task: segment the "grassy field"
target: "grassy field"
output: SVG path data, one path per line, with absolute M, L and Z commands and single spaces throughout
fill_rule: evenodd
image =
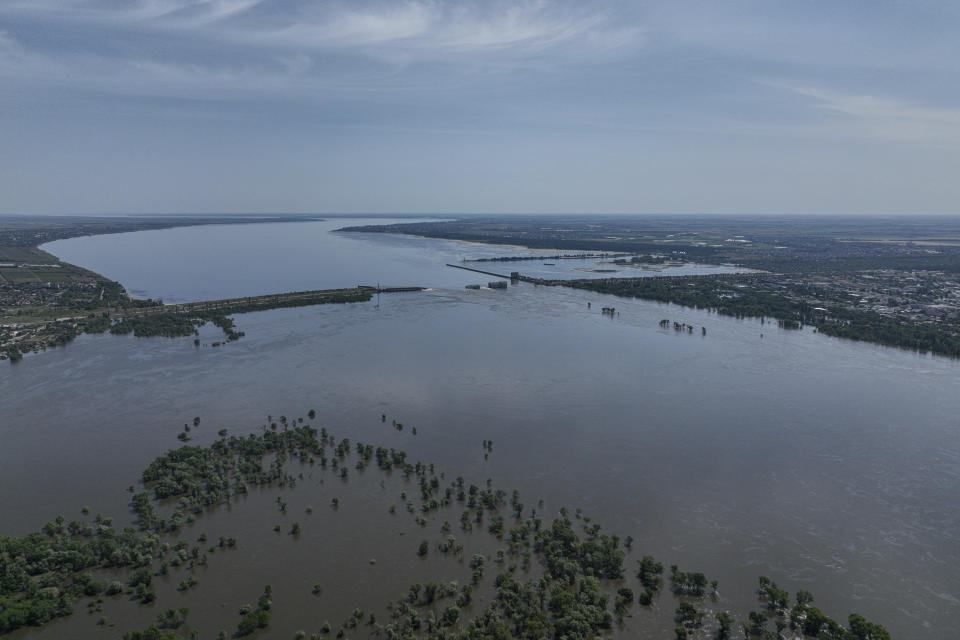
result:
M 91 282 L 102 280 L 102 276 L 68 263 L 63 262 L 54 256 L 37 248 L 0 246 L 0 265 L 11 264 L 16 266 L 0 266 L 0 284 L 14 285 L 36 283 L 68 284 L 78 282 Z
M 28 263 L 55 263 L 59 260 L 54 256 L 37 248 L 0 246 L 0 263 L 5 262 Z
M 15 268 L 6 268 L 0 267 L 0 274 L 5 282 L 10 284 L 49 283 L 58 284 L 66 284 L 74 282 L 87 282 L 91 280 L 90 274 L 70 268 L 65 265 L 61 267 L 22 266 Z

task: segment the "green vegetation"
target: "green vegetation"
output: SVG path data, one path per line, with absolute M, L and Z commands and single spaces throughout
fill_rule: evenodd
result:
M 183 315 L 168 313 L 160 313 L 150 315 L 121 319 L 110 327 L 110 333 L 117 335 L 123 335 L 132 333 L 137 337 L 149 337 L 153 336 L 176 337 L 192 335 L 196 332 L 198 320 Z
M 118 531 L 103 522 L 93 524 L 76 521 L 67 522 L 59 515 L 55 520 L 46 524 L 40 531 L 21 538 L 0 537 L 0 633 L 6 633 L 24 626 L 40 626 L 54 618 L 72 613 L 72 600 L 84 596 L 93 597 L 105 589 L 104 585 L 93 580 L 89 570 L 125 567 L 138 570 L 131 582 L 136 598 L 150 600 L 149 590 L 152 574 L 148 568 L 160 548 L 159 539 L 154 533 L 140 533 L 129 527 Z M 114 585 L 107 587 L 108 594 L 118 593 Z
M 157 622 L 160 628 L 178 628 L 184 624 L 189 614 L 189 608 L 183 607 L 176 610 L 171 608 L 166 610 L 157 616 Z
M 243 218 L 156 218 L 114 220 L 100 218 L 50 219 L 6 218 L 0 226 L 0 357 L 17 363 L 27 353 L 67 344 L 81 334 L 110 332 L 119 335 L 180 337 L 195 335 L 197 328 L 209 322 L 222 329 L 227 341 L 212 343 L 216 347 L 244 337 L 227 315 L 287 307 L 367 301 L 373 293 L 365 289 L 296 292 L 258 297 L 165 306 L 159 301 L 132 299 L 120 284 L 95 273 L 64 262 L 35 247 L 42 242 L 92 233 L 109 233 L 192 225 L 237 222 Z M 298 220 L 298 217 L 277 217 L 278 221 Z
M 209 322 L 222 329 L 228 341 L 237 340 L 245 334 L 236 330 L 234 322 L 227 314 L 245 313 L 279 308 L 368 301 L 372 294 L 365 290 L 335 290 L 298 293 L 214 302 L 216 310 L 194 310 L 192 305 L 181 305 L 159 313 L 151 312 L 119 319 L 109 328 L 112 334 L 127 334 L 132 332 L 136 337 L 162 336 L 171 338 L 195 335 L 198 328 Z
M 237 627 L 236 636 L 242 636 L 248 635 L 259 629 L 266 628 L 269 624 L 272 618 L 270 611 L 271 606 L 269 598 L 270 594 L 270 590 L 268 586 L 258 601 L 258 607 L 254 610 L 248 605 L 243 606 L 240 611 L 241 619 Z
M 35 350 L 52 346 L 63 346 L 83 332 L 101 333 L 107 330 L 116 335 L 132 334 L 137 337 L 151 337 L 160 336 L 172 338 L 196 335 L 198 328 L 209 322 L 220 328 L 225 333 L 227 343 L 244 337 L 244 332 L 236 330 L 234 320 L 226 315 L 280 308 L 368 301 L 372 295 L 369 290 L 349 289 L 285 294 L 202 304 L 215 304 L 215 310 L 195 308 L 199 305 L 186 305 L 161 307 L 153 301 L 129 301 L 138 311 L 120 310 L 105 310 L 83 317 L 52 321 L 26 326 L 21 331 L 29 334 L 29 339 L 4 344 L 0 349 L 0 358 L 7 358 L 15 362 L 22 358 L 24 350 Z M 59 309 L 59 313 L 67 313 L 76 309 Z M 211 346 L 221 346 L 222 342 L 214 342 Z M 195 345 L 199 347 L 199 340 L 195 340 Z
M 735 317 L 775 318 L 782 328 L 798 328 L 808 325 L 827 335 L 960 358 L 960 332 L 952 333 L 951 326 L 913 324 L 874 312 L 852 309 L 838 304 L 816 307 L 811 303 L 786 297 L 782 294 L 764 290 L 761 285 L 770 280 L 769 276 L 732 275 L 728 276 L 691 276 L 555 281 L 549 283 L 624 297 L 638 298 L 682 305 Z
M 617 251 L 642 255 L 615 260 L 621 265 L 679 262 L 730 264 L 774 273 L 722 277 L 704 276 L 561 281 L 521 278 L 538 284 L 570 286 L 610 294 L 679 304 L 737 317 L 775 318 L 785 329 L 810 325 L 826 335 L 960 358 L 960 228 L 956 218 L 896 217 L 869 220 L 854 218 L 740 218 L 732 216 L 553 217 L 539 216 L 522 218 L 491 218 L 347 228 L 351 231 L 408 233 L 421 236 L 497 244 L 516 244 L 534 248 Z
M 834 273 L 871 269 L 926 270 L 960 271 L 957 246 L 960 230 L 956 218 L 916 216 L 872 218 L 852 217 L 688 215 L 638 216 L 503 216 L 432 222 L 416 222 L 343 228 L 352 232 L 397 233 L 499 245 L 509 244 L 538 249 L 551 249 L 579 252 L 588 251 L 621 252 L 714 264 L 734 263 L 753 268 L 787 273 L 804 272 Z
M 689 595 L 700 596 L 704 594 L 708 583 L 706 578 L 703 573 L 697 572 L 685 572 L 679 571 L 675 564 L 671 568 L 671 575 L 672 589 L 674 593 Z
M 730 637 L 732 625 L 735 619 L 726 611 L 721 611 L 716 614 L 716 618 L 718 625 L 717 636 L 718 640 L 726 640 Z
M 182 640 L 182 636 L 174 631 L 162 629 L 155 624 L 153 624 L 141 631 L 135 631 L 127 632 L 122 636 L 123 640 Z
M 472 585 L 436 580 L 411 585 L 407 593 L 387 607 L 390 621 L 378 624 L 376 614 L 357 608 L 336 633 L 338 638 L 365 622 L 372 634 L 395 640 L 473 640 L 515 637 L 584 640 L 606 633 L 627 616 L 636 596 L 632 586 L 640 586 L 639 604 L 650 605 L 660 590 L 664 566 L 649 555 L 640 557 L 635 585 L 623 567 L 626 555 L 618 536 L 600 533 L 601 527 L 578 509 L 573 519 L 565 508 L 548 525 L 531 509 L 526 517 L 520 493 L 469 484 L 461 477 L 446 482 L 433 464 L 408 462 L 406 452 L 344 439 L 281 415 L 282 429 L 264 428 L 263 433 L 229 437 L 224 429 L 214 443 L 205 447 L 183 446 L 157 457 L 141 474 L 146 490 L 131 495 L 139 529 L 113 530 L 108 519 L 96 515 L 93 524 L 58 519 L 25 538 L 0 538 L 0 632 L 44 624 L 55 617 L 71 614 L 74 599 L 126 595 L 144 604 L 154 601 L 153 577 L 181 567 L 186 573 L 179 589 L 190 592 L 198 583 L 192 569 L 206 564 L 206 553 L 186 540 L 165 542 L 163 537 L 177 534 L 185 519 L 247 492 L 250 486 L 294 487 L 300 475 L 285 470 L 287 462 L 337 469 L 346 467 L 348 457 L 402 479 L 419 493 L 419 505 L 404 491 L 401 496 L 416 523 L 425 528 L 424 515 L 447 509 L 462 510 L 461 527 L 487 522 L 490 534 L 505 545 L 489 564 L 486 556 L 474 553 L 467 563 L 464 547 L 451 533 L 452 525 L 440 516 L 439 555 L 469 564 Z M 788 625 L 821 640 L 890 640 L 882 627 L 853 613 L 846 628 L 811 605 L 813 596 L 798 590 L 792 609 L 787 592 L 763 576 L 757 593 L 767 610 L 748 614 L 748 631 L 764 634 L 770 619 L 783 629 Z M 701 603 L 710 584 L 703 573 L 681 571 L 674 565 L 670 572 L 671 589 L 683 598 L 675 612 L 678 636 L 698 633 L 714 620 L 705 616 Z M 149 628 L 125 634 L 127 640 L 179 638 L 190 610 L 163 608 Z M 268 584 L 255 605 L 240 606 L 235 636 L 246 636 L 271 625 L 272 589 Z M 473 598 L 474 587 L 482 582 L 488 565 L 500 571 L 493 581 L 494 597 L 478 608 Z M 95 581 L 90 570 L 117 567 L 128 568 L 128 585 Z M 733 617 L 727 611 L 716 614 L 716 637 L 730 638 Z M 237 547 L 237 540 L 222 536 L 207 552 Z M 158 516 L 154 505 L 161 501 L 175 505 L 167 518 Z M 428 536 L 418 546 L 419 555 L 427 554 L 432 543 Z M 333 631 L 325 622 L 318 636 Z M 319 597 L 322 586 L 315 584 L 312 592 Z M 294 522 L 291 534 L 301 530 Z
M 703 616 L 703 612 L 698 611 L 694 605 L 685 601 L 680 603 L 675 612 L 675 620 L 686 627 L 691 628 L 700 626 Z
M 0 226 L 0 359 L 19 360 L 24 353 L 66 344 L 82 332 L 101 333 L 110 327 L 110 314 L 155 305 L 153 301 L 136 300 L 129 297 L 122 286 L 97 274 L 59 260 L 54 256 L 36 248 L 3 246 L 4 238 L 10 239 L 4 228 Z

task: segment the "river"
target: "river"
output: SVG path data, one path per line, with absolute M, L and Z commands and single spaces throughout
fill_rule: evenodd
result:
M 367 303 L 286 309 L 235 316 L 245 338 L 217 349 L 180 339 L 88 336 L 0 369 L 2 420 L 0 463 L 1 534 L 24 534 L 61 513 L 78 518 L 81 505 L 120 519 L 139 472 L 156 454 L 174 445 L 184 422 L 203 417 L 193 443 L 210 443 L 220 427 L 238 433 L 258 431 L 268 414 L 298 416 L 315 407 L 320 424 L 342 437 L 403 448 L 477 484 L 489 477 L 500 487 L 545 502 L 547 512 L 580 507 L 608 531 L 635 538 L 633 558 L 645 553 L 720 580 L 720 604 L 742 613 L 760 607 L 751 595 L 758 575 L 768 575 L 788 590 L 808 589 L 825 612 L 843 620 L 853 610 L 884 624 L 897 638 L 951 638 L 960 612 L 960 506 L 960 405 L 956 362 L 668 305 L 523 284 L 502 291 L 462 288 L 487 277 L 443 266 L 461 259 L 517 254 L 522 250 L 398 236 L 330 233 L 357 220 L 199 227 L 69 239 L 44 246 L 58 257 L 117 279 L 136 295 L 179 301 L 363 284 L 428 286 L 424 293 L 385 294 Z M 372 477 L 337 489 L 347 503 L 370 502 L 377 518 L 360 508 L 322 516 L 323 526 L 345 528 L 337 534 L 315 530 L 316 545 L 271 543 L 274 494 L 250 497 L 251 506 L 203 517 L 194 528 L 230 530 L 246 547 L 232 561 L 212 560 L 202 608 L 213 629 L 236 623 L 234 600 L 255 601 L 265 582 L 291 584 L 278 632 L 319 627 L 302 593 L 316 571 L 344 573 L 343 559 L 358 556 L 357 580 L 330 597 L 330 611 L 349 611 L 359 597 L 368 607 L 400 595 L 428 570 L 413 553 L 421 532 L 375 525 L 400 488 L 381 489 Z M 634 637 L 662 637 L 672 608 L 666 593 L 657 612 L 635 611 Z M 558 277 L 582 277 L 585 264 L 570 260 L 553 265 Z M 18 635 L 58 637 L 69 621 Z M 658 327 L 661 319 L 692 324 L 693 334 Z M 330 490 L 317 480 L 296 500 L 319 506 L 309 492 Z M 530 271 L 521 263 L 482 263 L 496 271 Z M 416 436 L 389 428 L 391 418 L 419 428 Z M 132 625 L 151 618 L 118 610 L 116 617 Z M 81 637 L 112 637 L 88 621 Z M 201 329 L 204 345 L 218 339 L 218 329 Z M 484 439 L 495 441 L 488 460 L 480 448 Z M 689 266 L 679 272 L 715 272 L 717 268 Z M 614 317 L 601 315 L 600 306 L 616 306 Z M 367 565 L 374 553 L 393 560 Z

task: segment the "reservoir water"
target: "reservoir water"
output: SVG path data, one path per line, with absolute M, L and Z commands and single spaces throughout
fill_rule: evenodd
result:
M 90 236 L 49 243 L 43 247 L 67 262 L 81 265 L 123 283 L 132 295 L 178 302 L 257 295 L 289 291 L 348 287 L 363 285 L 448 287 L 459 288 L 471 283 L 487 283 L 491 277 L 443 266 L 467 259 L 540 254 L 545 256 L 575 252 L 535 251 L 507 246 L 485 245 L 385 234 L 357 233 L 330 233 L 342 227 L 412 220 L 350 218 L 325 220 L 296 224 L 209 225 L 130 234 Z M 548 278 L 576 278 L 667 274 L 684 275 L 735 271 L 726 267 L 688 265 L 649 272 L 593 260 L 554 260 L 545 258 L 541 261 L 462 263 L 481 270 L 507 274 L 516 270 L 530 276 Z
M 137 295 L 180 301 L 361 284 L 429 286 L 428 292 L 384 295 L 367 303 L 287 309 L 235 316 L 245 338 L 221 348 L 195 347 L 191 339 L 88 336 L 0 369 L 0 534 L 21 535 L 62 514 L 74 519 L 83 505 L 121 520 L 140 470 L 162 450 L 175 446 L 184 422 L 203 416 L 193 443 L 210 443 L 220 427 L 238 433 L 259 431 L 267 414 L 298 416 L 315 407 L 317 422 L 340 436 L 404 449 L 478 485 L 490 477 L 498 487 L 546 502 L 545 514 L 580 507 L 607 531 L 635 538 L 628 566 L 643 553 L 720 580 L 720 605 L 743 613 L 760 607 L 752 595 L 758 575 L 767 575 L 792 592 L 807 588 L 825 612 L 840 619 L 855 611 L 884 624 L 898 638 L 953 638 L 960 609 L 960 428 L 957 362 L 668 305 L 523 284 L 502 291 L 462 288 L 487 277 L 443 266 L 461 259 L 528 253 L 519 249 L 385 235 L 329 233 L 356 220 L 198 227 L 64 240 L 43 247 L 61 258 L 118 280 Z M 413 552 L 423 532 L 377 525 L 401 487 L 380 487 L 374 474 L 341 486 L 312 474 L 290 504 L 320 506 L 333 490 L 349 505 L 370 504 L 377 515 L 358 507 L 301 518 L 309 535 L 295 543 L 273 540 L 275 491 L 252 495 L 247 504 L 201 518 L 192 529 L 238 536 L 242 548 L 230 560 L 212 559 L 203 596 L 201 638 L 236 624 L 235 602 L 255 601 L 264 583 L 274 584 L 278 638 L 320 627 L 317 621 L 397 597 L 435 566 L 422 564 Z M 652 611 L 636 611 L 629 635 L 654 638 L 673 628 L 669 595 Z M 317 613 L 308 591 L 318 572 L 342 582 Z M 532 267 L 566 277 L 585 277 L 598 261 L 568 261 Z M 133 628 L 153 619 L 127 603 L 108 614 Z M 62 637 L 70 621 L 13 636 Z M 116 637 L 84 617 L 81 637 Z M 522 263 L 480 263 L 496 272 L 533 271 Z M 660 319 L 692 324 L 693 335 L 658 327 Z M 418 427 L 417 437 L 388 428 L 390 418 Z M 715 272 L 722 268 L 692 266 L 663 272 Z M 484 460 L 480 441 L 492 438 L 495 450 Z M 202 342 L 218 340 L 219 330 L 205 326 Z M 459 566 L 451 578 L 466 582 L 470 570 Z M 601 315 L 601 306 L 616 306 L 614 317 Z

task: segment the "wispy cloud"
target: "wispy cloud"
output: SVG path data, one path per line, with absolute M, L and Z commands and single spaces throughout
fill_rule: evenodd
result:
M 343 2 L 309 3 L 256 0 L 136 0 L 121 2 L 98 0 L 8 0 L 0 5 L 0 15 L 25 15 L 63 22 L 77 21 L 117 27 L 134 24 L 141 28 L 194 31 L 194 37 L 246 40 L 251 44 L 306 48 L 366 48 L 393 44 L 439 55 L 457 51 L 479 53 L 517 47 L 541 51 L 555 45 L 576 43 L 597 48 L 600 43 L 624 45 L 640 36 L 640 29 L 616 24 L 616 20 L 605 11 L 576 3 L 533 0 L 450 3 L 437 0 L 409 0 L 397 3 Z
M 787 87 L 795 93 L 811 99 L 813 108 L 839 116 L 841 120 L 830 126 L 841 135 L 844 130 L 850 135 L 880 140 L 955 146 L 960 143 L 960 108 L 931 107 L 889 97 L 859 94 L 850 94 L 806 86 Z
M 160 93 L 206 83 L 210 89 L 227 84 L 245 84 L 249 90 L 259 86 L 274 91 L 287 78 L 297 92 L 315 82 L 322 84 L 353 69 L 366 60 L 386 69 L 420 62 L 446 66 L 460 64 L 468 74 L 487 67 L 499 71 L 506 67 L 584 62 L 628 51 L 641 40 L 642 32 L 634 26 L 624 26 L 604 12 L 573 3 L 536 0 L 449 3 L 438 0 L 410 0 L 399 3 L 333 1 L 321 4 L 296 0 L 277 2 L 258 0 L 9 0 L 0 4 L 0 14 L 69 29 L 87 29 L 88 36 L 66 51 L 55 42 L 33 37 L 0 50 L 0 76 L 30 77 L 37 82 L 75 83 L 102 89 L 114 84 L 119 92 L 129 92 L 131 83 Z M 315 64 L 316 56 L 341 55 L 337 68 Z M 144 74 L 156 74 L 154 85 L 136 81 Z M 116 40 L 126 43 L 121 49 L 110 46 Z M 13 51 L 20 59 L 12 64 Z
M 15 176 L 45 164 L 73 165 L 67 176 L 88 175 L 90 184 L 133 170 L 130 138 L 170 149 L 168 159 L 156 161 L 170 175 L 193 179 L 184 160 L 249 173 L 249 158 L 222 151 L 243 146 L 263 162 L 260 206 L 265 211 L 314 179 L 291 185 L 290 174 L 315 175 L 314 166 L 334 167 L 366 193 L 371 175 L 384 175 L 383 197 L 416 211 L 427 192 L 506 210 L 532 193 L 528 211 L 591 201 L 599 194 L 620 193 L 616 208 L 631 209 L 646 191 L 668 190 L 664 210 L 691 207 L 675 204 L 691 193 L 733 193 L 728 210 L 750 202 L 757 176 L 773 177 L 792 201 L 796 174 L 858 208 L 890 209 L 888 198 L 911 191 L 907 208 L 954 209 L 959 195 L 953 161 L 960 150 L 960 4 L 946 0 L 869 3 L 714 0 L 171 0 L 0 0 L 0 139 L 16 141 L 0 148 L 0 181 L 0 208 L 35 209 L 69 194 L 62 176 L 37 174 L 34 188 L 25 188 Z M 837 205 L 811 195 L 805 203 L 835 210 Z M 754 198 L 755 210 L 769 210 L 771 201 Z M 210 201 L 230 195 L 209 186 Z M 870 187 L 854 192 L 851 174 Z M 919 186 L 912 190 L 902 178 L 907 172 Z M 436 180 L 456 169 L 457 180 Z M 310 200 L 327 201 L 320 190 Z
M 0 8 L 0 13 L 38 16 L 47 15 L 52 19 L 85 21 L 104 24 L 156 23 L 160 24 L 165 22 L 183 26 L 197 26 L 214 23 L 241 13 L 259 4 L 265 0 L 126 0 L 121 2 L 105 0 L 7 0 Z
M 745 100 L 742 114 L 729 102 L 694 108 L 725 88 L 696 86 L 693 79 L 676 91 L 677 109 L 666 103 L 669 98 L 617 87 L 617 100 L 602 101 L 603 85 L 590 82 L 588 65 L 614 66 L 625 60 L 619 72 L 626 81 L 630 64 L 642 68 L 651 50 L 661 63 L 687 60 L 679 50 L 664 58 L 663 42 L 671 37 L 681 46 L 693 46 L 699 61 L 705 41 L 696 34 L 728 35 L 732 41 L 754 38 L 773 17 L 738 19 L 713 7 L 709 24 L 692 22 L 688 11 L 631 12 L 613 3 L 598 5 L 561 0 L 501 0 L 450 2 L 442 0 L 332 0 L 322 3 L 306 0 L 0 0 L 0 18 L 28 28 L 0 32 L 0 78 L 15 79 L 23 85 L 57 86 L 124 95 L 238 99 L 254 96 L 322 100 L 372 100 L 374 95 L 421 92 L 410 102 L 428 101 L 445 86 L 444 100 L 479 77 L 477 86 L 495 86 L 504 70 L 535 75 L 549 68 L 552 77 L 571 77 L 570 101 L 550 110 L 561 122 L 596 129 L 677 129 L 880 140 L 937 145 L 960 144 L 960 109 L 929 106 L 893 95 L 821 88 L 825 86 L 844 87 L 844 82 L 758 82 L 789 98 L 790 115 L 779 122 Z M 667 79 L 667 89 L 682 85 L 683 74 L 652 76 Z M 755 98 L 745 69 L 741 69 L 740 87 Z M 643 113 L 630 98 L 643 105 L 662 103 L 661 107 Z M 492 105 L 500 115 L 510 112 L 510 103 Z M 53 35 L 58 29 L 69 36 L 66 47 Z M 528 113 L 533 95 L 518 107 Z M 590 90 L 577 91 L 576 79 Z
M 350 8 L 294 21 L 286 20 L 284 26 L 274 29 L 260 30 L 254 27 L 239 31 L 238 35 L 250 35 L 264 42 L 290 47 L 350 47 L 388 44 L 422 37 L 434 27 L 435 19 L 434 13 L 421 3 L 409 3 L 377 10 Z
M 505 64 L 527 65 L 534 59 L 538 64 L 575 60 L 586 62 L 614 54 L 625 55 L 642 42 L 642 31 L 635 26 L 620 26 L 606 13 L 571 5 L 529 1 L 525 2 L 451 5 L 437 2 L 409 2 L 388 7 L 341 8 L 321 16 L 313 16 L 272 29 L 246 25 L 225 30 L 225 34 L 239 41 L 247 40 L 284 48 L 293 48 L 309 51 L 343 50 L 386 62 L 404 64 L 421 61 L 451 63 L 466 62 L 473 68 L 482 67 L 485 61 L 500 68 Z

